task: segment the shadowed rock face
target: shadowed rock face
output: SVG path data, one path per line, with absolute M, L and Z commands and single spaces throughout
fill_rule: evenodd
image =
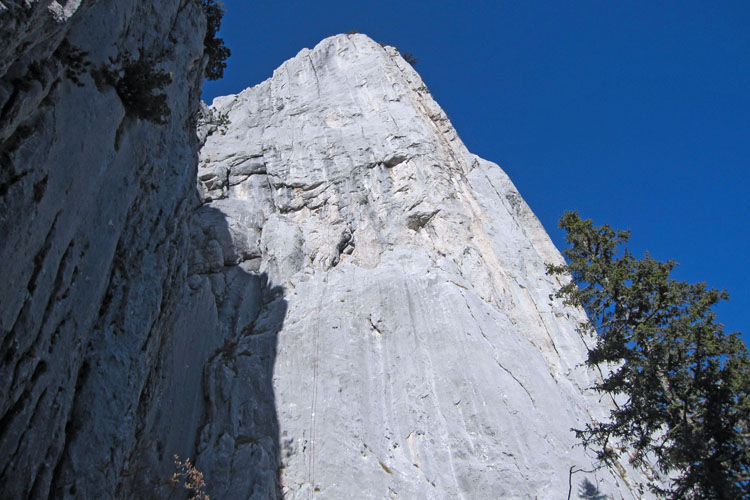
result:
M 544 264 L 563 262 L 546 233 L 501 168 L 469 153 L 415 71 L 395 51 L 359 34 L 331 37 L 283 64 L 270 79 L 239 94 L 215 99 L 199 132 L 206 138 L 200 155 L 198 178 L 206 219 L 222 214 L 228 231 L 197 245 L 196 268 L 239 265 L 251 273 L 260 272 L 284 289 L 286 316 L 278 333 L 272 382 L 280 442 L 279 486 L 286 498 L 566 498 L 570 468 L 592 469 L 592 461 L 576 443 L 571 429 L 606 415 L 608 406 L 587 390 L 596 375 L 583 367 L 587 343 L 575 330 L 583 314 L 550 298 L 560 284 L 545 274 Z M 220 407 L 250 405 L 253 385 L 241 371 L 223 370 L 224 399 L 209 402 L 211 416 L 198 441 L 199 459 L 218 497 L 241 498 L 230 493 L 247 478 L 226 472 L 252 463 L 237 451 L 244 422 Z M 638 474 L 623 467 L 621 476 L 602 471 L 588 478 L 614 498 L 641 498 Z M 252 498 L 273 497 L 271 490 L 257 488 Z M 261 443 L 251 443 L 257 454 L 269 448 Z M 573 476 L 574 488 L 584 478 Z
M 141 453 L 140 443 L 153 439 L 142 432 L 159 398 L 151 389 L 159 379 L 164 346 L 172 340 L 171 316 L 183 293 L 189 252 L 188 219 L 195 205 L 195 167 L 197 144 L 193 126 L 202 79 L 204 18 L 199 1 L 35 1 L 3 0 L 0 9 L 0 30 L 4 46 L 0 56 L 0 271 L 3 281 L 0 299 L 0 480 L 3 498 L 123 498 L 136 469 L 132 467 Z M 95 82 L 89 71 L 126 55 L 148 57 L 158 68 L 175 76 L 165 89 L 172 119 L 165 125 L 156 125 L 129 115 L 113 86 Z M 76 72 L 76 54 L 90 66 Z

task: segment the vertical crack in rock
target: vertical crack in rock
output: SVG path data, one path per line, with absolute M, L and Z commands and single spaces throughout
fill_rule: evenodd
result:
M 482 337 L 489 346 L 491 351 L 495 352 L 495 347 L 483 330 L 480 322 L 478 322 L 470 304 L 469 303 L 464 293 L 461 293 L 466 305 L 467 310 L 474 321 L 474 324 L 478 326 L 479 331 Z M 522 382 L 507 368 L 502 364 L 499 360 L 495 359 L 497 365 L 515 381 L 524 391 L 528 396 L 532 404 L 536 407 L 533 396 Z
M 315 78 L 316 84 L 317 96 L 320 97 L 320 83 L 315 65 L 312 60 L 308 52 L 308 58 L 310 65 L 311 70 L 313 71 L 313 74 Z
M 312 363 L 312 396 L 310 416 L 310 445 L 308 474 L 307 483 L 314 489 L 318 488 L 315 477 L 315 463 L 316 457 L 315 453 L 316 435 L 316 416 L 318 401 L 318 384 L 320 356 L 320 316 L 315 319 L 313 338 L 314 347 Z M 317 311 L 321 311 L 323 301 L 325 297 L 326 285 L 324 281 L 322 292 L 320 293 Z

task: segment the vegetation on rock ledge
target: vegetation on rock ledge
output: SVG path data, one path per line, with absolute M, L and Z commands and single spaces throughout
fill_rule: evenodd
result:
M 141 58 L 135 60 L 127 54 L 122 57 L 112 61 L 110 66 L 100 68 L 95 75 L 95 79 L 105 82 L 114 87 L 128 113 L 145 120 L 162 125 L 167 123 L 170 109 L 167 103 L 167 95 L 161 92 L 171 81 L 171 74 L 155 69 L 155 62 L 149 59 Z

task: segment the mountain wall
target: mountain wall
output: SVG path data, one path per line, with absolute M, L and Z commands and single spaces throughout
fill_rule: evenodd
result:
M 199 1 L 73 0 L 48 1 L 4 0 L 0 4 L 0 33 L 4 45 L 0 57 L 0 274 L 3 278 L 0 304 L 0 498 L 133 498 L 124 490 L 136 473 L 132 466 L 142 454 L 138 445 L 151 439 L 142 432 L 158 396 L 150 389 L 160 377 L 160 356 L 171 331 L 170 319 L 184 288 L 189 250 L 188 222 L 197 202 L 195 186 L 197 141 L 194 130 L 204 66 L 203 43 L 205 20 Z M 144 60 L 173 77 L 164 90 L 171 113 L 166 124 L 160 125 L 136 117 L 111 83 L 95 78 L 96 69 L 120 70 L 126 57 Z
M 217 499 L 272 498 L 563 498 L 585 478 L 615 498 L 640 498 L 641 476 L 628 468 L 569 476 L 570 468 L 592 470 L 592 460 L 576 443 L 570 428 L 606 415 L 608 404 L 586 390 L 596 375 L 583 367 L 587 342 L 574 331 L 582 314 L 550 298 L 560 283 L 544 274 L 544 264 L 562 259 L 502 169 L 469 153 L 417 74 L 395 51 L 358 34 L 331 37 L 283 64 L 268 81 L 205 107 L 198 103 L 204 68 L 205 17 L 199 0 L 78 0 L 56 1 L 1 0 L 0 29 L 5 46 L 0 61 L 0 305 L 0 498 L 185 498 L 188 493 L 172 484 L 173 456 L 190 457 L 205 474 L 208 494 Z M 138 72 L 161 71 L 172 76 L 163 90 L 170 112 L 164 121 L 142 114 L 121 82 L 129 61 L 145 61 Z
M 197 170 L 203 204 L 196 214 L 195 249 L 196 288 L 225 292 L 234 274 L 261 275 L 281 291 L 259 319 L 242 320 L 243 306 L 226 327 L 225 349 L 209 363 L 204 379 L 209 418 L 199 437 L 197 460 L 223 496 L 261 498 L 248 476 L 259 472 L 253 457 L 278 455 L 279 487 L 286 498 L 567 498 L 570 468 L 593 470 L 593 461 L 577 443 L 571 429 L 607 414 L 608 403 L 588 391 L 596 374 L 582 366 L 588 349 L 575 328 L 584 316 L 551 297 L 561 284 L 545 274 L 545 263 L 562 263 L 562 257 L 502 169 L 470 153 L 413 68 L 391 47 L 383 47 L 362 35 L 339 35 L 303 51 L 276 70 L 271 79 L 238 94 L 215 99 L 201 132 L 206 135 Z M 575 489 L 585 478 L 615 498 L 642 498 L 639 474 L 624 468 L 617 475 L 605 470 L 572 477 Z M 264 441 L 263 415 L 273 419 L 278 441 Z M 257 361 L 269 363 L 263 385 L 256 384 Z M 223 217 L 229 230 L 218 234 L 211 228 Z

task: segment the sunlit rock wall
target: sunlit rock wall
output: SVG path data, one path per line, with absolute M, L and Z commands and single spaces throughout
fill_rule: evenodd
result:
M 232 327 L 232 341 L 205 373 L 210 419 L 199 435 L 198 460 L 219 498 L 271 498 L 270 482 L 257 475 L 273 473 L 259 457 L 278 455 L 278 486 L 286 498 L 467 498 L 567 498 L 570 468 L 592 470 L 594 462 L 577 443 L 571 429 L 606 415 L 609 403 L 588 391 L 596 375 L 582 366 L 588 350 L 576 327 L 584 316 L 551 297 L 561 283 L 545 274 L 545 263 L 562 263 L 562 257 L 502 169 L 470 153 L 416 72 L 391 47 L 383 47 L 362 35 L 339 35 L 303 51 L 276 70 L 271 79 L 238 94 L 217 98 L 206 113 L 198 175 L 203 203 L 195 266 L 209 270 L 222 265 L 239 266 L 248 273 L 261 273 L 284 292 L 283 317 L 270 322 L 238 321 Z M 638 474 L 624 467 L 617 475 L 605 470 L 572 476 L 575 490 L 585 478 L 614 498 L 641 498 Z M 258 385 L 247 368 L 261 340 L 268 343 L 263 351 L 272 361 L 271 385 Z M 258 439 L 260 400 L 275 407 L 276 441 Z M 225 220 L 221 234 L 212 234 L 210 220 Z

